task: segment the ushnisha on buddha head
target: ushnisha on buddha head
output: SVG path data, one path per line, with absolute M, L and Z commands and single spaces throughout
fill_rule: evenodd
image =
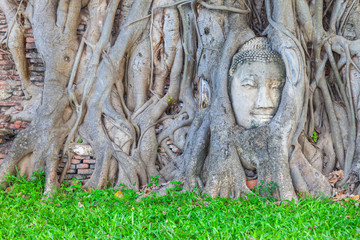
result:
M 256 37 L 245 43 L 233 57 L 232 64 L 229 73 L 229 78 L 230 96 L 237 124 L 247 129 L 255 128 L 262 125 L 269 123 L 275 114 L 280 103 L 282 90 L 285 82 L 286 76 L 284 63 L 279 53 L 271 49 L 266 38 L 262 37 Z

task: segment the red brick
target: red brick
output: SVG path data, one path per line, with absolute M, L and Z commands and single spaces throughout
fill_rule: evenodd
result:
M 0 73 L 0 75 L 9 75 L 9 72 L 4 70 L 1 70 Z
M 0 106 L 15 106 L 16 104 L 16 102 L 12 101 L 8 101 L 10 102 L 2 102 L 1 101 Z
M 95 164 L 96 162 L 96 160 L 90 159 L 85 159 L 84 158 L 83 163 L 91 164 Z
M 20 82 L 16 84 L 9 84 L 12 85 L 21 85 L 20 79 L 21 80 L 19 76 L 15 75 L 12 75 L 8 77 L 11 78 L 9 79 Z
M 42 76 L 31 76 L 30 79 L 32 81 L 43 81 L 44 77 Z
M 75 159 L 79 159 L 82 160 L 84 158 L 82 156 L 76 155 L 74 157 Z
M 30 76 L 42 76 L 43 78 L 43 74 L 38 72 L 31 71 L 30 74 Z
M 16 105 L 20 103 L 22 103 L 20 102 L 24 100 L 24 96 L 14 96 L 11 98 L 12 102 L 13 100 Z
M 10 86 L 7 85 L 5 81 L 7 80 L 7 76 L 1 75 L 0 74 L 0 89 L 6 89 L 10 87 Z M 1 84 L 2 82 L 5 84 Z
M 26 49 L 35 49 L 36 47 L 35 43 L 26 43 Z
M 0 63 L 0 65 L 8 65 L 8 64 L 12 65 L 13 63 L 9 60 L 1 60 Z
M 75 166 L 77 167 L 75 168 L 80 169 L 88 169 L 89 168 L 89 164 L 79 164 Z
M 70 169 L 66 172 L 69 174 L 76 173 L 76 170 L 74 169 Z
M 81 162 L 81 161 L 76 159 L 72 159 L 71 162 L 73 164 L 80 164 Z
M 92 174 L 94 170 L 90 169 L 78 169 L 78 174 L 84 175 L 87 174 Z
M 35 58 L 31 58 L 30 61 L 30 63 L 34 63 L 38 64 L 39 63 L 43 63 L 42 59 Z
M 79 25 L 77 30 L 80 31 L 84 31 L 85 29 L 85 25 L 81 24 L 82 25 Z
M 34 38 L 30 37 L 27 37 L 26 40 L 26 42 L 31 43 L 35 43 L 35 42 Z
M 12 90 L 11 89 L 11 87 L 7 85 L 0 85 L 0 89 Z M 4 100 L 3 98 L 2 100 Z
M 63 162 L 57 166 L 60 168 L 63 169 L 65 166 L 65 162 Z
M 6 157 L 6 154 L 0 154 L 0 158 L 2 158 L 2 159 Z M 2 139 L 1 138 L 1 140 L 2 140 Z
M 14 81 L 9 81 L 8 84 L 12 86 L 21 86 L 21 81 L 16 81 L 17 80 Z M 18 80 L 20 80 L 20 77 L 16 76 L 11 76 L 13 80 L 15 79 L 13 78 L 18 78 Z
M 13 65 L 0 65 L 0 70 L 12 70 L 13 69 Z
M 35 52 L 30 52 L 32 53 L 26 53 L 26 58 L 30 58 L 31 59 L 35 58 L 39 58 L 39 54 Z
M 38 64 L 40 65 L 31 65 L 29 69 L 32 71 L 40 72 L 44 72 L 45 71 L 45 67 L 43 66 L 41 65 L 43 64 Z

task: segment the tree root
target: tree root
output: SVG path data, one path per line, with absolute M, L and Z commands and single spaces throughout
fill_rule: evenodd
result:
M 308 159 L 304 156 L 299 145 L 297 145 L 294 150 L 291 157 L 290 164 L 291 174 L 295 189 L 298 192 L 307 192 L 316 197 L 322 195 L 329 197 L 331 196 L 332 189 L 326 177 L 320 171 L 316 169 L 310 164 Z

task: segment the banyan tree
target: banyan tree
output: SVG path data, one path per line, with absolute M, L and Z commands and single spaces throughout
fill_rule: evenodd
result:
M 151 176 L 159 176 L 160 182 L 181 181 L 187 191 L 196 188 L 211 196 L 236 197 L 251 192 L 245 182 L 250 178 L 257 178 L 258 184 L 276 183 L 274 197 L 281 200 L 297 199 L 297 192 L 330 196 L 333 189 L 326 177 L 331 171 L 342 169 L 345 175 L 336 187 L 348 186 L 348 191 L 359 194 L 360 156 L 359 108 L 360 82 L 360 4 L 358 0 L 84 0 L 0 0 L 0 9 L 5 15 L 9 27 L 1 46 L 11 52 L 28 102 L 22 112 L 5 116 L 9 121 L 22 120 L 31 121 L 30 125 L 18 134 L 0 168 L 0 177 L 15 173 L 17 167 L 22 175 L 29 177 L 34 171 L 44 170 L 46 175 L 45 194 L 53 191 L 63 181 L 64 173 L 59 178 L 56 172 L 60 161 L 64 158 L 71 159 L 70 146 L 80 138 L 92 148 L 96 162 L 95 170 L 84 188 L 103 188 L 123 184 L 138 189 L 149 182 Z M 29 27 L 33 29 L 36 46 L 46 67 L 43 88 L 36 87 L 29 79 L 29 71 L 24 48 L 24 30 Z M 77 28 L 81 21 L 87 25 L 83 36 L 78 39 Z M 172 152 L 167 143 L 169 139 L 180 150 L 180 154 Z M 157 154 L 160 147 L 166 154 Z

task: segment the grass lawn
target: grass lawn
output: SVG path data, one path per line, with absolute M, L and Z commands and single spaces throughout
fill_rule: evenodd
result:
M 170 195 L 159 197 L 146 197 L 136 200 L 138 195 L 129 189 L 122 190 L 124 195 L 120 198 L 116 196 L 117 189 L 95 190 L 90 193 L 80 190 L 80 185 L 69 186 L 64 184 L 60 190 L 55 194 L 53 199 L 42 200 L 42 193 L 44 185 L 44 176 L 40 173 L 36 173 L 38 179 L 29 181 L 19 178 L 9 177 L 7 181 L 11 182 L 12 186 L 5 191 L 0 191 L 0 239 L 285 239 L 360 239 L 360 226 L 359 201 L 350 200 L 337 202 L 325 198 L 319 199 L 306 198 L 300 199 L 297 205 L 290 201 L 286 207 L 273 200 L 251 195 L 247 200 L 239 199 L 201 197 L 195 192 L 177 193 L 175 188 Z

